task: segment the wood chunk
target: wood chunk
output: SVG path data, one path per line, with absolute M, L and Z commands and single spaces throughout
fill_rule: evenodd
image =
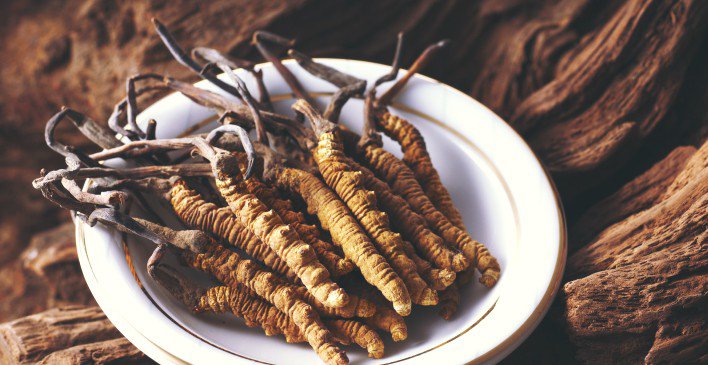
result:
M 587 242 L 596 234 L 611 224 L 649 207 L 657 201 L 661 200 L 669 185 L 683 168 L 690 157 L 695 153 L 696 149 L 691 146 L 677 148 L 650 169 L 643 173 L 611 195 L 597 203 L 584 214 L 574 225 L 569 236 L 571 240 L 571 249 L 580 247 Z
M 563 286 L 564 320 L 572 342 L 577 346 L 576 358 L 584 363 L 639 362 L 679 362 L 683 359 L 693 361 L 705 357 L 705 339 L 708 335 L 705 318 L 708 290 L 708 229 L 708 166 L 705 162 L 708 154 L 708 141 L 688 161 L 660 200 L 650 207 L 624 219 L 605 229 L 589 244 L 574 254 L 569 261 L 567 275 L 574 279 Z
M 139 363 L 148 363 L 149 360 L 123 338 L 98 307 L 69 306 L 53 309 L 9 322 L 0 325 L 0 360 L 6 363 L 29 364 L 40 363 L 53 364 L 60 363 L 73 364 L 77 363 L 88 364 L 99 364 L 132 361 Z

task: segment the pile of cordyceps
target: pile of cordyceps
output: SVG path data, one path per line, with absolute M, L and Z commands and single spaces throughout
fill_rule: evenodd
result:
M 66 158 L 67 168 L 42 174 L 33 184 L 51 201 L 75 212 L 76 217 L 92 224 L 98 222 L 148 239 L 157 245 L 146 266 L 150 277 L 196 312 L 229 312 L 243 318 L 248 326 L 260 326 L 267 335 L 283 335 L 287 342 L 308 342 L 325 363 L 344 364 L 349 361 L 338 345 L 354 343 L 366 349 L 370 357 L 381 358 L 385 349 L 379 333 L 390 334 L 395 342 L 408 337 L 404 317 L 410 314 L 413 305 L 440 306 L 440 315 L 449 320 L 459 304 L 459 287 L 469 282 L 475 269 L 481 273 L 480 283 L 491 288 L 499 278 L 500 266 L 483 245 L 472 239 L 429 157 L 423 137 L 413 125 L 387 110 L 392 99 L 445 42 L 430 45 L 405 75 L 377 97 L 376 88 L 397 78 L 402 39 L 400 34 L 391 71 L 367 88 L 367 82 L 319 63 L 292 49 L 287 52 L 304 70 L 339 87 L 324 112 L 317 109 L 310 96 L 278 58 L 275 51 L 293 47 L 292 41 L 267 32 L 255 32 L 252 43 L 285 79 L 298 99 L 292 106 L 295 118 L 275 113 L 260 71 L 250 62 L 228 59 L 214 49 L 198 47 L 189 55 L 180 48 L 165 27 L 155 19 L 157 33 L 176 60 L 242 102 L 157 74 L 140 74 L 126 80 L 127 97 L 117 104 L 106 128 L 74 110 L 64 108 L 46 124 L 46 144 Z M 218 113 L 220 125 L 209 133 L 170 139 L 155 139 L 156 121 L 150 120 L 143 131 L 136 122 L 138 96 L 166 89 L 175 90 Z M 54 129 L 63 120 L 70 120 L 82 133 L 104 150 L 91 154 L 54 140 Z M 165 254 L 177 254 L 185 265 L 210 274 L 222 284 L 205 290 L 160 261 Z M 352 97 L 365 98 L 365 125 L 361 134 L 337 124 L 342 106 Z M 164 201 L 190 230 L 169 229 L 148 205 L 148 197 Z M 258 99 L 254 98 L 232 69 L 241 67 L 249 72 L 258 84 Z M 397 142 L 403 151 L 402 160 L 382 148 L 381 132 Z M 128 204 L 139 204 L 151 220 L 128 216 Z M 130 167 L 108 168 L 100 162 L 117 157 L 131 162 Z M 225 83 L 216 76 L 223 71 L 234 83 Z M 91 178 L 90 188 L 83 191 L 78 183 Z M 139 88 L 136 83 L 147 81 L 151 85 Z M 252 129 L 255 141 L 248 139 Z

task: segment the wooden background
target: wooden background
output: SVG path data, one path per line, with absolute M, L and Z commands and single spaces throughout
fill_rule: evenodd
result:
M 569 224 L 570 254 L 564 284 L 549 315 L 528 341 L 504 361 L 508 363 L 613 363 L 708 362 L 708 338 L 706 324 L 708 281 L 708 145 L 705 141 L 708 134 L 708 1 L 698 0 L 435 0 L 413 1 L 396 0 L 182 1 L 125 1 L 112 0 L 26 1 L 0 2 L 0 298 L 0 359 L 9 362 L 150 362 L 111 326 L 92 300 L 79 271 L 69 216 L 46 202 L 29 186 L 41 167 L 57 167 L 60 159 L 43 146 L 42 135 L 45 120 L 65 104 L 103 121 L 124 91 L 124 78 L 139 71 L 155 71 L 193 80 L 193 76 L 170 59 L 148 21 L 154 15 L 168 25 L 183 45 L 214 47 L 235 56 L 259 60 L 248 41 L 254 29 L 265 29 L 298 39 L 300 48 L 316 56 L 346 57 L 389 63 L 397 31 L 406 30 L 405 66 L 430 42 L 449 37 L 454 43 L 425 73 L 463 90 L 494 110 L 522 134 L 551 171 L 561 192 Z M 77 134 L 64 133 L 75 145 L 84 143 Z

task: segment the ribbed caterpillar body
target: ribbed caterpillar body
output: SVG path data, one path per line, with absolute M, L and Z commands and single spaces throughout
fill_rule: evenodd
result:
M 493 286 L 499 278 L 500 268 L 496 259 L 490 254 L 485 246 L 471 238 L 467 232 L 461 230 L 450 222 L 441 212 L 437 210 L 418 183 L 412 170 L 401 161 L 389 152 L 380 147 L 369 144 L 362 152 L 362 158 L 366 163 L 378 176 L 387 181 L 392 190 L 408 201 L 411 207 L 424 217 L 431 228 L 447 242 L 454 245 L 467 257 L 468 261 L 482 273 L 480 280 L 487 287 Z
M 301 196 L 305 202 L 310 213 L 317 216 L 323 228 L 330 232 L 333 242 L 341 247 L 346 257 L 352 260 L 359 269 L 367 282 L 379 289 L 386 299 L 392 302 L 400 300 L 400 288 L 406 289 L 403 283 L 386 261 L 378 252 L 368 236 L 346 205 L 329 186 L 312 174 L 301 170 L 290 168 L 283 168 L 276 175 L 276 182 L 278 186 Z

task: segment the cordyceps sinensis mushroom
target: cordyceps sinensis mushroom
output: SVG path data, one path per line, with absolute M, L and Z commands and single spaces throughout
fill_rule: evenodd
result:
M 425 217 L 431 227 L 447 242 L 455 245 L 482 274 L 480 282 L 489 288 L 496 283 L 500 274 L 500 268 L 496 259 L 492 256 L 484 245 L 472 239 L 466 231 L 455 224 L 436 207 L 421 184 L 421 180 L 426 183 L 435 196 L 441 200 L 449 210 L 451 206 L 456 211 L 430 160 L 421 134 L 408 122 L 392 116 L 383 106 L 403 87 L 412 74 L 408 74 L 378 101 L 375 95 L 375 88 L 383 82 L 391 80 L 394 73 L 389 73 L 377 81 L 373 88 L 367 93 L 365 105 L 365 130 L 359 148 L 370 168 L 387 181 L 396 192 L 407 200 L 413 208 Z M 375 130 L 378 125 L 400 143 L 404 152 L 405 164 L 383 149 L 381 140 Z M 442 42 L 429 47 L 417 62 L 416 70 L 426 63 L 430 53 L 446 44 Z M 398 55 L 392 68 L 397 71 L 398 65 Z M 382 122 L 383 118 L 392 123 Z
M 392 232 L 388 228 L 388 219 L 385 213 L 379 211 L 376 205 L 375 193 L 364 188 L 362 182 L 361 172 L 354 168 L 345 154 L 343 146 L 339 138 L 338 129 L 336 125 L 326 120 L 309 104 L 300 98 L 291 108 L 303 114 L 310 120 L 314 130 L 318 137 L 318 143 L 313 153 L 320 172 L 325 181 L 347 205 L 377 246 L 377 248 L 385 257 L 387 252 L 396 253 L 397 241 L 401 239 L 400 235 Z M 396 311 L 403 315 L 409 315 L 411 308 L 411 298 L 402 276 L 415 271 L 415 265 L 411 262 L 409 267 L 405 263 L 399 268 L 405 271 L 396 273 L 394 261 L 402 255 L 392 255 L 388 257 L 391 266 L 394 270 L 381 291 L 393 304 Z
M 443 239 L 429 229 L 427 221 L 419 214 L 401 197 L 383 182 L 371 174 L 369 170 L 359 166 L 368 189 L 376 192 L 380 207 L 392 217 L 393 225 L 423 253 L 425 257 L 439 267 L 457 272 L 464 270 L 470 265 L 464 255 L 448 248 Z M 344 98 L 363 93 L 363 87 L 352 88 L 346 85 L 361 85 L 354 77 L 325 65 L 320 64 L 299 52 L 290 49 L 290 53 L 305 70 L 312 74 L 340 87 L 335 96 L 340 95 Z M 361 137 L 349 130 L 340 129 L 341 136 L 347 150 L 361 160 L 362 156 L 358 156 L 357 145 Z M 334 97 L 327 110 L 334 110 L 334 114 L 338 115 L 341 105 Z M 392 155 L 387 155 L 388 158 L 396 158 Z M 402 164 L 399 160 L 397 164 Z
M 229 153 L 218 153 L 206 158 L 211 161 L 218 189 L 232 210 L 246 227 L 279 254 L 279 255 L 298 276 L 302 282 L 315 297 L 325 305 L 336 308 L 345 306 L 349 300 L 346 292 L 330 279 L 328 271 L 318 260 L 311 246 L 302 241 L 297 232 L 290 226 L 283 222 L 282 218 L 254 195 L 248 191 L 247 183 L 241 177 L 241 172 L 237 155 Z M 228 125 L 219 127 L 211 132 L 207 139 L 210 140 L 220 133 L 235 131 L 239 133 L 244 130 L 236 126 Z M 251 161 L 249 157 L 249 166 L 246 170 L 250 169 Z
M 206 231 L 220 238 L 231 245 L 243 251 L 275 272 L 291 280 L 298 277 L 277 254 L 277 253 L 264 243 L 243 225 L 228 207 L 218 207 L 214 203 L 206 201 L 196 190 L 190 188 L 185 180 L 178 180 L 173 183 L 170 191 L 172 207 L 179 217 L 190 226 Z
M 268 336 L 283 334 L 288 342 L 294 343 L 306 341 L 299 328 L 290 317 L 260 297 L 253 291 L 244 285 L 236 284 L 231 286 L 219 285 L 206 289 L 202 288 L 191 282 L 182 274 L 167 266 L 160 266 L 154 270 L 153 278 L 174 297 L 182 302 L 186 307 L 195 312 L 210 312 L 219 313 L 228 312 L 243 319 L 248 327 L 260 326 Z
M 134 141 L 116 148 L 93 154 L 93 158 L 107 159 L 112 157 L 137 156 L 150 152 L 186 148 L 195 148 L 198 153 L 209 161 L 220 192 L 242 224 L 277 253 L 319 301 L 331 307 L 346 306 L 348 299 L 347 294 L 330 279 L 328 271 L 318 261 L 313 249 L 301 240 L 295 231 L 283 222 L 278 215 L 246 190 L 244 182 L 251 174 L 255 153 L 245 130 L 235 125 L 227 125 L 215 129 L 206 140 L 200 137 Z M 214 139 L 219 134 L 225 132 L 238 134 L 248 158 L 245 176 L 241 174 L 237 155 L 210 145 L 209 141 Z
M 319 260 L 328 270 L 334 278 L 343 275 L 353 270 L 353 264 L 350 260 L 342 258 L 334 252 L 332 245 L 322 240 L 317 228 L 306 223 L 304 215 L 294 210 L 290 202 L 278 198 L 274 187 L 268 186 L 256 178 L 244 180 L 244 185 L 248 192 L 254 195 L 261 201 L 275 211 L 283 221 L 294 229 L 302 240 L 313 247 Z M 244 101 L 249 107 L 254 121 L 258 142 L 265 145 L 269 145 L 268 138 L 262 119 L 253 99 L 242 80 L 234 74 L 230 68 L 223 64 L 217 64 L 235 83 Z M 245 166 L 245 158 L 240 158 L 241 168 Z M 218 129 L 212 132 L 215 137 L 219 135 Z
M 240 284 L 230 286 L 220 285 L 204 289 L 198 287 L 169 267 L 158 267 L 153 276 L 157 282 L 173 296 L 181 301 L 189 308 L 196 312 L 230 313 L 243 319 L 246 325 L 250 327 L 261 327 L 267 336 L 283 335 L 288 343 L 297 343 L 307 341 L 300 329 L 291 318 L 274 306 L 260 297 L 253 291 Z M 369 356 L 376 358 L 382 357 L 384 352 L 384 346 L 380 337 L 369 327 L 357 321 L 341 319 L 324 319 L 323 324 L 333 333 L 333 339 L 342 344 L 347 345 L 353 342 L 365 349 L 369 352 Z
M 331 333 L 325 328 L 315 310 L 312 306 L 303 300 L 292 285 L 286 283 L 271 272 L 261 269 L 258 264 L 250 260 L 243 258 L 238 254 L 218 245 L 210 245 L 204 254 L 194 254 L 187 251 L 183 251 L 183 258 L 190 266 L 209 273 L 228 286 L 236 289 L 238 284 L 245 286 L 286 314 L 295 323 L 305 336 L 308 342 L 316 352 L 326 363 L 345 364 L 349 361 L 346 356 L 332 341 Z

